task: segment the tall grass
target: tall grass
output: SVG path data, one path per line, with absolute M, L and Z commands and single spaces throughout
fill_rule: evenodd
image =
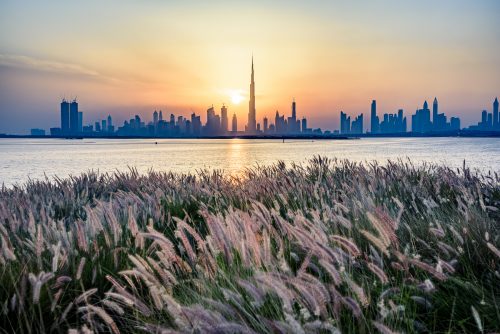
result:
M 415 166 L 406 161 L 390 162 L 384 166 L 318 158 L 305 165 L 258 167 L 246 170 L 240 177 L 232 177 L 218 171 L 203 171 L 194 175 L 151 172 L 142 176 L 133 169 L 126 173 L 100 174 L 91 172 L 67 179 L 31 181 L 20 187 L 0 189 L 0 327 L 5 332 L 34 333 L 43 332 L 174 333 L 296 333 L 491 332 L 500 331 L 500 177 L 495 174 L 482 175 L 465 168 L 458 170 L 432 165 Z

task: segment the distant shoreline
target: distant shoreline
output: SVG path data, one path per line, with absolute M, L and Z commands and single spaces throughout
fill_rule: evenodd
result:
M 71 136 L 54 136 L 48 135 L 44 136 L 22 135 L 0 134 L 0 138 L 25 138 L 48 139 L 265 139 L 286 140 L 293 139 L 316 140 L 342 140 L 366 138 L 416 138 L 439 137 L 482 137 L 489 138 L 500 137 L 500 132 L 490 131 L 492 132 L 478 131 L 459 131 L 457 132 L 435 133 L 406 133 L 384 134 L 368 134 L 338 135 L 334 134 L 328 135 L 266 135 L 231 135 L 209 136 L 129 136 L 107 135 L 90 135 L 86 134 Z

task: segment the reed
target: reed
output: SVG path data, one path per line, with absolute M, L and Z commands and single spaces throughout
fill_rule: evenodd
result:
M 3 332 L 33 333 L 45 332 L 64 333 L 130 333 L 143 332 L 166 333 L 342 333 L 498 332 L 500 328 L 500 177 L 495 173 L 482 174 L 464 167 L 458 170 L 427 164 L 417 166 L 403 160 L 382 165 L 316 157 L 307 163 L 249 168 L 236 177 L 217 171 L 200 171 L 195 174 L 179 174 L 151 171 L 143 176 L 135 170 L 105 174 L 90 172 L 64 179 L 30 181 L 20 186 L 0 188 L 0 326 Z

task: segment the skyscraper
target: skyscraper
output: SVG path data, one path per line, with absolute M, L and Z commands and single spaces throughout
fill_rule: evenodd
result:
M 363 114 L 359 114 L 354 120 L 351 125 L 350 133 L 353 134 L 362 134 L 363 132 Z
M 227 108 L 224 104 L 221 109 L 221 133 L 223 134 L 227 133 L 228 129 L 228 123 Z
M 78 132 L 78 104 L 75 98 L 70 104 L 69 115 L 70 113 L 70 132 L 73 133 L 73 134 Z
M 68 133 L 70 128 L 70 116 L 69 103 L 64 99 L 63 99 L 60 106 L 61 106 L 61 129 L 62 133 Z
M 293 99 L 292 106 L 292 116 L 290 117 L 288 117 L 287 124 L 287 132 L 290 133 L 299 133 L 300 131 L 300 121 L 297 120 L 296 113 L 296 104 L 295 99 Z
M 379 132 L 379 119 L 377 115 L 376 106 L 376 100 L 373 100 L 371 104 L 371 133 L 374 134 Z
M 412 115 L 412 132 L 419 133 L 426 133 L 431 131 L 432 129 L 432 123 L 430 119 L 431 117 L 430 112 L 427 101 L 425 101 L 422 109 L 418 109 L 414 115 Z
M 301 128 L 302 133 L 308 132 L 307 131 L 307 119 L 304 117 L 303 116 L 302 123 L 302 130 Z
M 497 98 L 495 98 L 495 100 L 493 104 L 493 128 L 497 130 L 500 130 L 499 110 L 499 103 Z
M 441 130 L 440 127 L 440 123 L 438 120 L 438 102 L 436 96 L 433 102 L 433 119 L 432 117 L 433 126 L 434 130 Z
M 250 89 L 250 93 L 249 108 L 248 117 L 247 132 L 253 134 L 256 132 L 256 118 L 255 97 L 255 89 L 254 74 L 253 55 L 252 57 L 251 78 Z
M 113 126 L 112 119 L 111 115 L 108 115 L 107 120 L 108 133 L 109 132 L 111 133 L 114 132 L 114 128 Z
M 341 110 L 340 117 L 340 133 L 343 134 L 349 134 L 351 130 L 351 122 L 350 115 L 348 118 L 347 115 L 342 111 Z
M 234 112 L 232 119 L 232 132 L 236 133 L 237 131 L 237 117 L 235 113 Z
M 158 122 L 158 112 L 155 110 L 153 114 L 153 123 L 155 127 L 157 126 Z

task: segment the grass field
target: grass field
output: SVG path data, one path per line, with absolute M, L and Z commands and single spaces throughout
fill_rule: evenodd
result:
M 217 171 L 185 175 L 152 172 L 143 176 L 131 169 L 128 173 L 104 174 L 88 173 L 68 179 L 31 181 L 20 187 L 0 189 L 0 328 L 7 333 L 69 332 L 150 333 L 378 333 L 406 332 L 468 333 L 500 331 L 500 177 L 495 174 L 483 175 L 464 168 L 457 170 L 431 165 L 415 166 L 407 161 L 389 163 L 383 166 L 325 159 L 317 157 L 305 165 L 258 167 L 247 170 L 237 178 Z

